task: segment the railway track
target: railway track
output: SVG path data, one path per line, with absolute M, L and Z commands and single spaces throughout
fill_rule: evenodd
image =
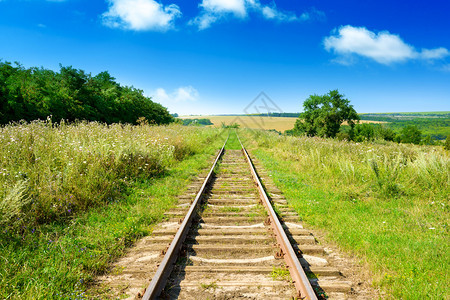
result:
M 202 173 L 191 184 L 185 194 L 179 197 L 178 206 L 165 213 L 165 221 L 156 226 L 151 236 L 144 237 L 123 257 L 115 263 L 110 273 L 99 279 L 107 298 L 121 298 L 126 294 L 132 299 L 233 299 L 237 298 L 254 299 L 371 299 L 352 289 L 352 284 L 338 271 L 339 260 L 332 257 L 323 246 L 318 245 L 310 231 L 304 229 L 297 214 L 288 204 L 283 196 L 257 161 L 252 161 L 244 147 L 240 150 L 226 150 L 222 147 L 210 170 Z
M 298 216 L 290 209 L 282 195 L 277 195 L 278 190 L 273 186 L 274 192 L 271 200 L 266 194 L 250 158 L 244 147 L 240 150 L 226 150 L 224 145 L 205 179 L 192 186 L 189 193 L 180 199 L 178 207 L 167 213 L 167 225 L 154 230 L 152 242 L 165 245 L 161 249 L 164 256 L 143 295 L 143 299 L 232 299 L 236 298 L 259 299 L 319 299 L 324 297 L 324 287 L 330 292 L 339 295 L 350 290 L 349 285 L 345 282 L 318 284 L 318 277 L 335 278 L 339 276 L 339 271 L 324 265 L 320 257 L 324 252 L 323 247 L 317 246 L 314 237 L 298 223 Z

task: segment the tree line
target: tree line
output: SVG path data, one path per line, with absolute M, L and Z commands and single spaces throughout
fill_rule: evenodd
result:
M 279 117 L 294 118 L 298 118 L 300 114 L 301 113 L 296 113 L 278 112 L 267 112 L 269 113 L 252 114 L 248 114 L 248 116 L 258 116 L 267 117 L 265 116 L 274 117 Z
M 45 119 L 50 116 L 53 121 L 65 120 L 70 121 L 80 120 L 97 121 L 109 124 L 114 123 L 123 123 L 138 124 L 138 119 L 153 124 L 165 124 L 175 121 L 166 108 L 143 95 L 143 91 L 132 87 L 120 85 L 106 70 L 94 76 L 82 70 L 71 67 L 60 66 L 59 72 L 43 68 L 32 67 L 27 69 L 20 64 L 0 61 L 0 124 L 24 120 L 29 121 L 40 119 Z
M 436 140 L 436 136 L 428 135 L 424 136 L 421 130 L 410 119 L 395 124 L 401 123 L 397 131 L 383 124 L 358 124 L 361 118 L 347 99 L 336 90 L 332 90 L 328 94 L 322 95 L 312 95 L 304 101 L 303 105 L 304 111 L 300 115 L 295 124 L 294 128 L 285 132 L 288 135 L 299 135 L 316 136 L 328 138 L 335 138 L 357 142 L 370 141 L 377 139 L 402 143 L 423 144 L 431 145 L 436 144 L 441 144 L 441 142 Z M 429 125 L 434 121 L 427 119 L 419 121 Z M 445 139 L 445 136 L 438 136 L 438 138 Z M 347 125 L 343 126 L 344 121 Z M 449 140 L 447 136 L 447 145 Z
M 200 119 L 180 119 L 183 125 L 186 126 L 187 126 L 191 125 L 196 126 L 194 125 L 199 126 L 214 125 L 213 124 L 210 119 L 204 118 Z

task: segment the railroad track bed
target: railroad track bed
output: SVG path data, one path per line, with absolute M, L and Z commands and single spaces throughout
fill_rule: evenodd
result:
M 280 255 L 280 248 L 271 225 L 268 221 L 268 212 L 261 202 L 261 196 L 253 179 L 250 167 L 242 151 L 238 150 L 226 150 L 213 177 L 206 187 L 183 243 L 175 262 L 169 264 L 172 270 L 167 275 L 161 288 L 161 299 L 232 299 L 236 298 L 257 299 L 291 299 L 297 297 L 299 291 L 295 287 L 283 254 Z M 190 186 L 186 193 L 179 197 L 179 203 L 175 208 L 165 213 L 165 221 L 155 227 L 152 235 L 143 239 L 123 258 L 116 263 L 112 272 L 100 279 L 109 290 L 108 295 L 128 294 L 130 299 L 148 297 L 150 280 L 154 277 L 166 253 L 194 199 L 201 188 L 206 176 L 199 176 Z M 340 299 L 355 298 L 352 294 L 352 284 L 344 278 L 336 267 L 329 264 L 324 247 L 317 244 L 313 235 L 303 227 L 296 212 L 292 209 L 266 173 L 257 165 L 266 188 L 272 196 L 271 200 L 282 221 L 281 223 L 295 254 L 318 298 Z
M 286 299 L 295 295 L 295 290 L 292 284 L 283 280 L 274 280 L 272 273 L 278 270 L 281 275 L 286 274 L 284 261 L 274 258 L 276 250 L 273 246 L 277 241 L 269 234 L 267 225 L 263 225 L 268 215 L 259 202 L 258 192 L 251 178 L 250 170 L 241 151 L 227 150 L 222 159 L 218 172 L 205 196 L 198 217 L 193 223 L 186 239 L 185 246 L 185 255 L 180 258 L 166 285 L 164 293 L 168 298 L 191 299 L 228 299 L 242 297 L 264 299 Z M 184 215 L 185 211 L 180 210 L 180 215 Z

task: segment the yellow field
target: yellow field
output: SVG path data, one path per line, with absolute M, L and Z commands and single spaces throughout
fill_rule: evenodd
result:
M 278 131 L 283 132 L 286 130 L 293 129 L 297 118 L 283 117 L 271 117 L 249 116 L 182 116 L 179 118 L 186 119 L 210 119 L 213 124 L 215 124 L 210 126 L 217 127 L 221 127 L 223 122 L 228 125 L 235 123 L 239 124 L 241 128 L 262 129 L 274 129 Z M 362 123 L 382 123 L 384 122 L 366 121 L 359 121 Z

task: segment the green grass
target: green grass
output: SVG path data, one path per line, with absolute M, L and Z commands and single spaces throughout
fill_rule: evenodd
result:
M 219 208 L 219 212 L 241 212 L 242 210 L 242 208 L 236 207 L 227 206 Z
M 277 267 L 274 266 L 272 271 L 270 275 L 274 280 L 280 280 L 287 281 L 292 280 L 288 269 L 287 268 L 283 268 Z
M 203 290 L 213 289 L 214 290 L 218 288 L 218 286 L 216 282 L 212 282 L 208 284 L 202 283 L 200 285 Z
M 153 226 L 162 219 L 163 212 L 175 204 L 177 195 L 183 193 L 191 179 L 198 175 L 200 171 L 209 167 L 215 154 L 224 141 L 217 130 L 192 128 L 187 131 L 180 126 L 158 127 L 135 127 L 122 129 L 112 126 L 118 137 L 128 135 L 133 143 L 127 147 L 137 147 L 150 141 L 137 139 L 139 133 L 161 138 L 174 150 L 164 163 L 163 172 L 153 173 L 149 176 L 140 177 L 136 180 L 128 179 L 121 192 L 105 202 L 98 202 L 85 210 L 79 210 L 74 214 L 56 217 L 47 222 L 37 222 L 17 227 L 17 224 L 7 223 L 0 232 L 0 299 L 76 299 L 91 298 L 84 293 L 92 283 L 95 277 L 107 271 L 112 262 L 124 253 L 125 249 L 139 238 L 149 234 Z M 177 143 L 180 149 L 188 146 L 191 141 L 196 148 L 176 159 L 174 155 Z M 71 130 L 72 138 L 88 138 L 83 136 L 86 132 L 74 126 Z M 85 142 L 82 146 L 93 152 L 94 148 L 109 145 Z M 87 124 L 81 126 L 92 126 L 103 133 L 114 134 L 105 128 Z M 25 215 L 35 213 L 21 210 L 20 216 L 34 221 L 34 217 Z M 38 131 L 52 136 L 52 127 Z M 8 134 L 17 134 L 12 127 L 7 127 Z M 49 152 L 53 143 L 48 141 Z M 45 167 L 34 165 L 37 169 Z M 9 160 L 19 159 L 12 156 Z M 24 130 L 22 126 L 16 130 Z M 29 176 L 35 176 L 29 171 Z M 172 138 L 166 140 L 164 136 Z M 57 151 L 54 156 L 59 157 Z M 35 189 L 39 191 L 39 184 Z M 134 134 L 135 140 L 131 139 Z
M 236 130 L 234 129 L 228 129 L 229 131 L 229 138 L 225 147 L 225 149 L 232 150 L 239 150 L 242 148 L 239 141 L 237 137 Z
M 367 143 L 359 144 L 312 138 L 279 137 L 273 134 L 251 132 L 247 134 L 245 144 L 270 172 L 275 182 L 306 224 L 326 231 L 328 239 L 340 245 L 340 247 L 369 265 L 375 284 L 387 293 L 388 298 L 403 299 L 420 299 L 424 298 L 441 299 L 448 297 L 450 282 L 448 274 L 450 259 L 448 250 L 449 238 L 449 155 L 441 147 L 402 145 L 396 144 L 378 145 Z

